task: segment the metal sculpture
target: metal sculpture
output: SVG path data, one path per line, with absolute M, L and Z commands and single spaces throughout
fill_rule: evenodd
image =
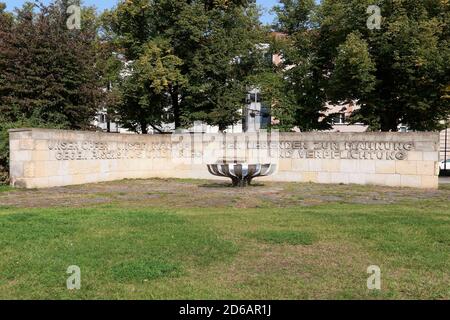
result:
M 274 173 L 276 169 L 276 164 L 258 164 L 236 163 L 218 163 L 216 164 L 211 164 L 207 165 L 209 171 L 212 175 L 231 178 L 234 187 L 244 187 L 251 184 L 253 179 L 259 177 L 268 176 Z

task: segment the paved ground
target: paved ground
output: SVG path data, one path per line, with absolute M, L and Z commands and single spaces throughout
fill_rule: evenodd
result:
M 384 204 L 422 200 L 450 201 L 450 184 L 442 184 L 439 190 L 421 190 L 405 188 L 394 188 L 371 186 L 343 185 L 326 185 L 307 183 L 266 183 L 246 188 L 232 188 L 228 182 L 223 181 L 156 179 L 150 180 L 128 180 L 85 185 L 35 190 L 17 190 L 0 192 L 0 206 L 27 207 L 54 207 L 58 206 L 79 207 L 112 204 L 116 206 L 140 206 L 185 208 L 190 207 L 198 207 L 202 208 L 211 207 L 257 208 L 272 207 L 309 206 L 330 203 L 337 203 Z M 444 183 L 449 180 L 443 179 Z
M 450 177 L 443 177 L 439 178 L 439 183 L 442 184 L 450 184 Z

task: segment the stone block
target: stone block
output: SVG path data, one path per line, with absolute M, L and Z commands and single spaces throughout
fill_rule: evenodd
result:
M 349 178 L 347 173 L 331 173 L 331 183 L 336 184 L 348 184 L 349 182 Z
M 359 168 L 359 160 L 349 160 L 345 159 L 340 161 L 340 170 L 336 171 L 338 172 L 345 173 L 351 173 L 357 171 L 359 171 L 358 166 Z
M 20 140 L 12 140 L 10 139 L 9 145 L 10 151 L 16 151 L 20 150 Z
M 13 161 L 10 165 L 10 177 L 14 178 L 19 177 L 23 177 L 24 175 L 24 162 L 18 161 L 14 162 Z
M 46 140 L 35 140 L 35 150 L 42 151 L 47 151 L 49 150 L 48 141 Z
M 49 178 L 47 177 L 40 177 L 36 178 L 32 178 L 26 179 L 24 181 L 27 189 L 28 188 L 48 188 L 49 186 Z
M 322 167 L 324 160 L 314 159 L 309 159 L 308 162 L 309 171 L 312 172 L 320 172 L 322 171 Z
M 360 160 L 357 167 L 358 172 L 373 174 L 377 173 L 376 172 L 376 161 L 374 160 Z
M 15 151 L 10 153 L 10 160 L 11 162 L 22 161 L 31 161 L 32 159 L 32 153 L 31 151 L 27 151 L 19 150 L 20 151 Z
M 283 171 L 291 171 L 293 169 L 292 166 L 292 159 L 280 159 L 278 163 L 278 170 Z
M 32 178 L 36 177 L 35 167 L 35 163 L 33 162 L 25 162 L 23 165 L 23 177 L 28 178 Z M 43 176 L 45 176 L 44 173 Z
M 50 151 L 38 150 L 40 151 L 36 150 L 32 152 L 32 161 L 37 161 L 41 162 L 42 161 L 49 161 L 51 160 L 50 156 Z
M 19 149 L 22 150 L 33 150 L 34 148 L 34 140 L 30 139 L 23 139 L 19 140 Z
M 319 183 L 326 184 L 330 184 L 332 179 L 331 178 L 331 173 L 327 172 L 318 172 L 317 178 L 317 182 Z
M 367 174 L 365 173 L 349 173 L 348 175 L 347 173 L 348 179 L 348 183 L 351 184 L 366 184 L 366 178 Z
M 418 151 L 411 151 L 413 152 L 409 152 L 406 160 L 415 161 L 422 161 L 423 159 L 423 153 Z
M 48 186 L 46 187 L 55 187 L 64 186 L 64 183 L 65 181 L 63 176 L 52 176 L 48 178 Z
M 436 175 L 436 172 L 437 162 L 431 161 L 422 161 L 417 163 L 417 172 L 419 175 L 423 175 L 432 176 Z
M 294 171 L 305 172 L 309 170 L 309 161 L 304 159 L 293 159 L 292 162 L 292 170 Z
M 405 175 L 413 175 L 417 174 L 417 161 L 396 161 L 396 169 L 395 173 Z
M 396 172 L 396 162 L 394 161 L 384 160 L 380 160 L 375 162 L 375 172 L 378 174 L 395 174 Z
M 439 152 L 435 151 L 437 152 L 423 152 L 423 160 L 426 161 L 439 161 Z
M 421 179 L 421 188 L 432 189 L 437 189 L 439 185 L 439 180 L 438 176 L 422 176 Z
M 416 175 L 408 175 L 404 174 L 406 175 L 401 175 L 401 186 L 403 187 L 418 188 L 422 188 L 422 176 Z
M 300 182 L 305 182 L 300 178 L 302 177 L 301 173 L 289 171 L 279 171 L 273 176 L 274 180 L 272 181 L 289 182 L 297 181 Z
M 401 187 L 401 176 L 398 174 L 387 174 L 389 175 L 385 175 L 385 184 L 386 186 L 395 187 Z
M 323 171 L 326 172 L 340 172 L 340 169 L 342 165 L 340 162 L 345 160 L 338 160 L 330 159 L 328 160 L 324 160 L 322 166 Z
M 318 172 L 304 172 L 300 174 L 301 180 L 301 181 L 306 182 L 310 182 L 317 183 L 318 181 Z

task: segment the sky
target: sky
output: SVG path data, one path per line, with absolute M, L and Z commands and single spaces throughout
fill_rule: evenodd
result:
M 273 16 L 269 12 L 272 7 L 279 1 L 276 0 L 257 0 L 258 4 L 263 7 L 264 13 L 261 19 L 263 23 L 269 23 L 273 21 Z M 84 5 L 94 5 L 100 10 L 113 7 L 117 2 L 116 0 L 84 0 Z M 26 0 L 0 0 L 0 2 L 5 2 L 9 11 L 13 10 L 14 7 L 21 7 Z M 49 1 L 47 0 L 43 0 L 44 3 Z

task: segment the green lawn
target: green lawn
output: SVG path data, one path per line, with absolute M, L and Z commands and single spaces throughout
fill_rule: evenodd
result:
M 5 192 L 13 190 L 11 189 L 13 188 L 7 185 L 1 185 L 0 183 L 0 192 Z
M 447 202 L 421 201 L 386 205 L 344 204 L 336 203 L 313 206 L 305 206 L 250 208 L 186 208 L 122 207 L 114 203 L 86 208 L 23 208 L 3 207 L 0 212 L 0 299 L 40 298 L 61 299 L 66 298 L 123 299 L 303 299 L 322 298 L 326 299 L 395 298 L 450 299 L 449 283 L 450 257 L 450 209 Z M 369 291 L 366 286 L 367 275 L 366 270 L 369 265 L 379 265 L 382 272 L 382 291 Z M 69 291 L 65 286 L 67 277 L 66 270 L 71 264 L 81 267 L 81 290 Z

